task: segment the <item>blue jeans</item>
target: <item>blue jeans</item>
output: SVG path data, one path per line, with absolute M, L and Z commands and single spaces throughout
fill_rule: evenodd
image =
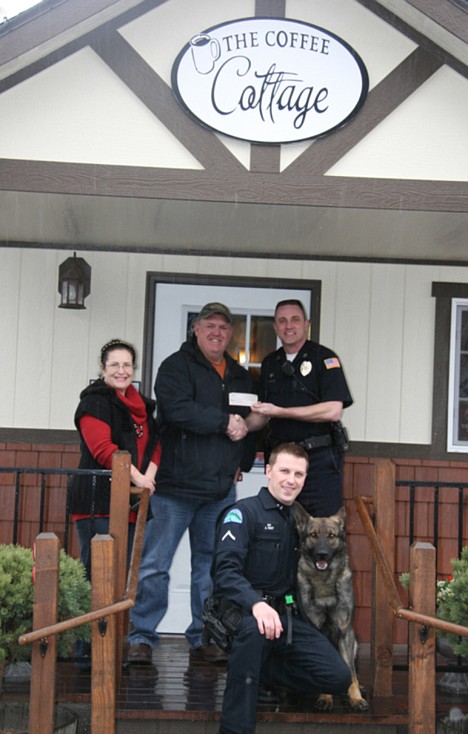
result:
M 136 603 L 130 614 L 132 628 L 128 638 L 130 644 L 145 643 L 153 648 L 157 646 L 159 639 L 156 629 L 166 613 L 168 605 L 169 573 L 176 550 L 186 529 L 188 528 L 191 552 L 191 609 L 192 621 L 184 633 L 191 648 L 199 647 L 202 643 L 202 614 L 204 601 L 212 591 L 211 566 L 215 549 L 216 521 L 222 511 L 235 502 L 235 486 L 233 485 L 226 499 L 213 502 L 156 493 L 151 497 L 151 508 L 153 517 L 148 523 L 146 528 L 138 584 Z
M 86 518 L 74 521 L 76 528 L 80 545 L 80 559 L 85 567 L 86 571 L 86 575 L 89 580 L 91 579 L 91 542 L 95 534 L 109 534 L 109 517 L 95 517 L 93 518 Z M 133 544 L 135 529 L 135 523 L 129 523 L 128 532 L 127 566 L 129 565 Z

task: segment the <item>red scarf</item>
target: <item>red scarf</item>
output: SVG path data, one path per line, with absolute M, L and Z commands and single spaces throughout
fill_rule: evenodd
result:
M 130 385 L 127 389 L 125 395 L 120 392 L 116 392 L 118 396 L 122 401 L 129 411 L 133 419 L 136 424 L 145 424 L 147 421 L 147 415 L 145 403 L 140 395 L 133 385 Z

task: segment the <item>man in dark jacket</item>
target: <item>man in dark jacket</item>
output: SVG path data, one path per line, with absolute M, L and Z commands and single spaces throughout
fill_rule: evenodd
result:
M 192 655 L 210 661 L 226 660 L 226 656 L 216 645 L 202 645 L 202 612 L 204 600 L 211 592 L 210 570 L 215 544 L 215 523 L 219 514 L 235 501 L 235 481 L 241 462 L 247 427 L 244 420 L 250 409 L 236 405 L 235 393 L 252 393 L 252 384 L 250 374 L 226 353 L 232 334 L 232 317 L 228 308 L 219 302 L 206 304 L 195 319 L 193 339 L 183 344 L 179 350 L 162 362 L 157 375 L 155 387 L 158 405 L 158 419 L 162 452 L 155 493 L 151 498 L 152 518 L 146 530 L 136 603 L 131 613 L 132 630 L 129 636 L 129 662 L 148 663 L 159 640 L 156 629 L 166 612 L 168 604 L 169 571 L 177 548 L 185 530 L 189 529 L 191 552 L 191 605 L 192 621 L 185 633 Z

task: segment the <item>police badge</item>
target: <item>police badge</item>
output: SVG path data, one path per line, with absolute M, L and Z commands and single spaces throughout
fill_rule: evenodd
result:
M 310 361 L 303 361 L 300 366 L 300 371 L 301 375 L 305 377 L 306 376 L 312 371 L 312 365 Z

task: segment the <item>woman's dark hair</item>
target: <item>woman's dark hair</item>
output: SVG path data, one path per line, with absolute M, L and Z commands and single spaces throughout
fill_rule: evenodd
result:
M 123 340 L 119 339 L 113 339 L 108 342 L 101 348 L 100 355 L 100 363 L 103 368 L 107 361 L 109 353 L 110 352 L 116 349 L 126 349 L 131 353 L 132 357 L 133 366 L 135 366 L 136 358 L 136 351 L 134 347 L 129 343 Z

